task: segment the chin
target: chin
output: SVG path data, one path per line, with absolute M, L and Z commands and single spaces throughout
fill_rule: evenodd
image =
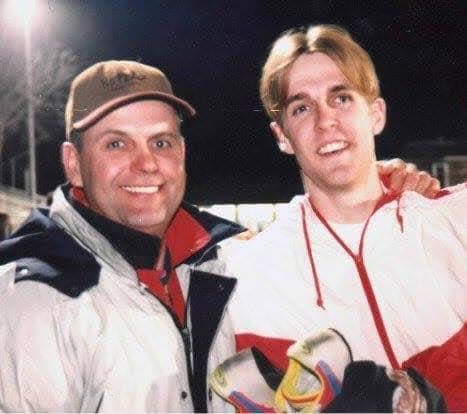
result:
M 354 182 L 353 178 L 347 174 L 332 174 L 332 173 L 327 176 L 321 178 L 321 182 L 325 188 L 334 189 L 342 189 L 351 188 Z
M 330 172 L 326 177 L 323 177 L 325 181 L 335 186 L 340 187 L 351 187 L 356 181 L 356 172 L 354 168 L 343 167 Z
M 146 214 L 133 214 L 126 217 L 125 225 L 141 232 L 154 235 L 159 235 L 157 229 L 165 228 L 165 223 L 167 222 L 166 215 L 157 214 L 157 216 Z

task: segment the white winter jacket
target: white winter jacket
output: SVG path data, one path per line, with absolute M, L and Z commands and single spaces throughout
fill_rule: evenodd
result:
M 258 347 L 270 360 L 283 369 L 288 365 L 285 352 L 291 343 L 327 328 L 337 329 L 348 341 L 355 360 L 372 360 L 379 364 L 397 368 L 410 359 L 421 355 L 418 367 L 426 351 L 438 346 L 452 347 L 452 361 L 463 359 L 462 364 L 449 364 L 449 370 L 459 369 L 458 375 L 467 383 L 466 357 L 467 339 L 467 258 L 467 187 L 461 184 L 452 193 L 435 200 L 427 199 L 413 192 L 406 192 L 400 197 L 386 197 L 368 221 L 360 243 L 360 252 L 354 255 L 313 208 L 307 196 L 294 197 L 283 216 L 229 257 L 228 270 L 240 280 L 231 305 L 237 350 L 253 346 Z M 431 379 L 442 389 L 442 380 L 449 374 L 441 369 Z
M 223 269 L 222 263 L 207 256 L 215 256 L 214 242 L 237 232 L 238 228 L 227 230 L 229 223 L 213 216 L 203 215 L 215 230 L 214 241 L 198 253 L 199 257 L 195 263 L 181 264 L 176 270 L 187 305 L 187 326 L 182 333 L 165 307 L 139 283 L 135 271 L 100 233 L 78 214 L 64 197 L 62 189 L 55 191 L 50 219 L 38 210 L 14 237 L 0 245 L 0 311 L 0 411 L 79 412 L 192 412 L 195 408 L 194 401 L 206 397 L 205 375 L 234 351 L 224 311 L 235 284 L 234 279 L 217 276 Z M 209 410 L 224 411 L 223 404 L 208 401 Z

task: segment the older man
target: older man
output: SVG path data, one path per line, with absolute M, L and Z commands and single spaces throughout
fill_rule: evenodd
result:
M 233 279 L 217 276 L 223 266 L 216 259 L 216 243 L 241 231 L 241 227 L 198 210 L 182 201 L 185 188 L 185 142 L 180 130 L 181 116 L 192 116 L 195 112 L 191 105 L 174 95 L 166 76 L 156 68 L 129 61 L 109 61 L 90 66 L 73 81 L 66 110 L 67 141 L 62 145 L 62 161 L 69 184 L 56 189 L 50 212 L 36 211 L 14 237 L 1 245 L 0 310 L 0 347 L 3 353 L 0 368 L 0 411 L 78 412 L 206 411 L 205 379 L 208 361 L 218 361 L 218 357 L 208 351 L 216 340 L 216 350 L 230 354 L 232 345 L 227 342 L 221 325 L 224 308 L 235 283 Z

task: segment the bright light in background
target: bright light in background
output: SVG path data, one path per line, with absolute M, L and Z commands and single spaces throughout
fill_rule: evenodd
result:
M 25 69 L 26 86 L 25 93 L 27 104 L 27 117 L 26 121 L 28 134 L 29 172 L 28 176 L 29 180 L 29 190 L 33 207 L 36 202 L 37 187 L 36 166 L 36 150 L 35 127 L 35 119 L 33 75 L 32 50 L 31 37 L 33 19 L 37 19 L 37 8 L 39 0 L 7 0 L 4 12 L 7 19 L 13 25 L 20 27 L 22 26 L 24 37 Z
M 33 19 L 37 11 L 37 6 L 38 0 L 7 0 L 5 12 L 9 20 L 13 20 L 19 26 L 27 27 L 31 25 Z

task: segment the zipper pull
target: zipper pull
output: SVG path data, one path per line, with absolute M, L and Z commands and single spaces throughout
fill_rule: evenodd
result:
M 181 333 L 184 345 L 187 353 L 190 354 L 191 354 L 192 350 L 191 345 L 191 337 L 189 329 L 186 327 L 184 327 L 181 331 Z

